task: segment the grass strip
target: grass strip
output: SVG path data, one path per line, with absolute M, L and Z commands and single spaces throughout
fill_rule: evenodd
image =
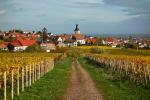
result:
M 56 64 L 53 70 L 48 73 L 39 80 L 34 84 L 33 83 L 32 87 L 25 89 L 25 92 L 21 93 L 21 95 L 20 96 L 15 98 L 15 100 L 61 100 L 67 88 L 69 82 L 70 76 L 71 63 L 71 59 L 69 58 L 64 58 L 64 59 Z

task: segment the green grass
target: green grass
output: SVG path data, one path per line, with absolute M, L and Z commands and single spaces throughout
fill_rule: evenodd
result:
M 61 100 L 67 88 L 69 82 L 70 76 L 71 63 L 71 59 L 70 58 L 66 58 L 56 64 L 54 69 L 48 73 L 39 80 L 34 84 L 33 83 L 32 87 L 25 89 L 25 92 L 21 93 L 21 95 L 20 96 L 15 98 L 15 100 Z
M 101 91 L 104 96 L 104 99 L 107 100 L 150 100 L 150 88 L 149 86 L 145 87 L 144 86 L 136 85 L 134 83 L 127 81 L 122 75 L 115 73 L 114 73 L 110 70 L 106 69 L 96 65 L 91 64 L 86 60 L 82 57 L 79 60 L 81 64 L 89 73 L 93 79 L 96 84 L 97 88 Z

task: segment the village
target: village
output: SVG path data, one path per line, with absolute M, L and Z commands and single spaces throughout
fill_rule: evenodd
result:
M 45 28 L 42 29 L 42 31 L 34 32 L 36 31 L 30 32 L 26 32 L 19 30 L 13 29 L 7 32 L 0 32 L 0 50 L 3 51 L 23 51 L 30 46 L 35 45 L 37 45 L 43 48 L 46 52 L 50 52 L 52 50 L 56 50 L 57 47 L 65 47 L 84 46 L 103 46 L 103 45 L 112 47 L 113 48 L 118 48 L 116 47 L 124 48 L 143 49 L 149 49 L 150 47 L 150 39 L 142 38 L 137 38 L 130 36 L 127 38 L 126 38 L 104 37 L 106 38 L 88 36 L 80 32 L 79 26 L 77 25 L 76 25 L 73 33 L 69 34 L 63 34 L 55 35 L 57 34 L 48 33 L 47 29 Z

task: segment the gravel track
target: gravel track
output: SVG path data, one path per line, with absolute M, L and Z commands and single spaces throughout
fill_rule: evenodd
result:
M 98 90 L 97 89 L 95 85 L 95 84 L 90 76 L 87 71 L 83 68 L 82 67 L 79 63 L 78 61 L 74 61 L 73 63 L 72 61 L 72 65 L 71 78 L 70 83 L 67 90 L 63 100 L 102 100 L 102 96 Z

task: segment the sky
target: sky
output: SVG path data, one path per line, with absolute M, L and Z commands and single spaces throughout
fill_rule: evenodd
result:
M 27 31 L 36 30 L 34 31 L 42 30 L 43 26 L 47 28 L 49 32 L 56 33 L 73 33 L 76 24 L 78 24 L 80 28 L 81 33 L 86 34 L 117 34 L 136 33 L 141 34 L 150 33 L 150 0 L 0 0 L 0 29 L 3 30 L 9 30 L 14 28 L 17 29 L 21 29 L 25 31 Z

